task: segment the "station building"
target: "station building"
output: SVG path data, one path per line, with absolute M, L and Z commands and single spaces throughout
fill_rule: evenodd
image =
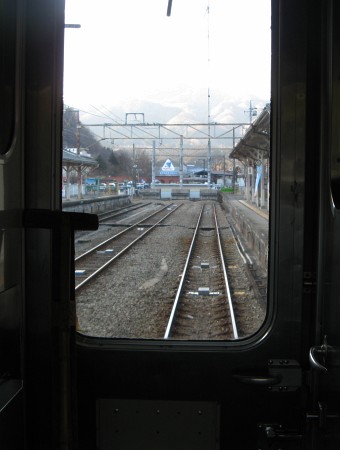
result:
M 245 183 L 244 196 L 246 201 L 253 204 L 262 209 L 269 210 L 269 186 L 270 182 L 269 178 L 270 140 L 270 105 L 267 105 L 261 112 L 258 117 L 249 127 L 243 138 L 241 139 L 230 154 L 230 158 L 235 158 L 244 164 L 244 177 Z
M 62 169 L 63 167 L 63 189 L 62 196 L 67 199 L 70 199 L 71 196 L 76 195 L 80 198 L 80 195 L 86 193 L 81 191 L 84 189 L 83 180 L 87 175 L 90 171 L 98 166 L 98 162 L 94 159 L 84 154 L 77 152 L 77 149 L 64 149 L 63 152 Z M 75 184 L 71 183 L 71 178 L 73 175 L 75 177 L 77 182 Z M 72 189 L 75 192 L 71 192 Z

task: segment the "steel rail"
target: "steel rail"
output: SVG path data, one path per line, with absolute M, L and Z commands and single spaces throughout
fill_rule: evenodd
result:
M 224 260 L 224 256 L 222 247 L 221 243 L 220 232 L 217 219 L 215 206 L 215 204 L 213 208 L 214 214 L 215 224 L 219 250 L 220 258 L 221 260 L 224 277 L 225 286 L 226 290 L 227 298 L 232 325 L 234 339 L 238 339 L 238 332 L 235 317 L 234 311 L 233 304 L 230 292 L 228 277 Z
M 123 254 L 129 249 L 138 241 L 143 238 L 146 234 L 150 232 L 170 215 L 174 213 L 178 208 L 182 206 L 182 204 L 178 205 L 178 206 L 163 217 L 139 236 L 131 242 L 113 257 L 91 274 L 75 287 L 75 291 L 79 290 L 87 284 L 100 273 L 104 270 Z M 157 211 L 158 213 L 164 210 L 165 208 L 160 209 L 162 210 Z M 129 227 L 130 230 L 133 227 Z M 169 206 L 165 207 L 168 208 Z
M 184 282 L 193 250 L 202 216 L 203 210 L 202 206 L 199 216 L 188 253 L 185 265 L 182 273 L 181 278 L 174 302 L 170 316 L 168 322 L 164 336 L 164 339 L 168 339 L 171 335 L 172 330 L 180 298 L 182 294 Z M 238 333 L 232 300 L 230 291 L 228 278 L 226 269 L 221 241 L 220 232 L 217 219 L 215 205 L 213 208 L 215 225 L 217 242 L 218 243 L 219 255 L 221 261 L 225 287 L 226 293 L 226 302 L 229 308 L 230 317 L 232 325 L 234 339 L 238 339 Z
M 102 213 L 97 214 L 99 221 L 100 225 L 105 220 L 112 219 L 110 218 L 118 217 L 121 215 L 137 210 L 149 205 L 151 203 L 137 203 L 139 204 L 134 204 L 120 208 L 116 210 L 107 211 Z
M 197 234 L 201 220 L 202 215 L 204 206 L 202 206 L 197 222 L 188 253 L 186 260 L 177 292 L 172 309 L 166 329 L 164 336 L 164 339 L 168 339 L 170 335 L 174 320 L 176 313 L 177 308 L 181 294 L 182 294 L 183 286 L 186 274 L 191 256 L 192 252 L 196 239 Z
M 113 241 L 123 234 L 128 232 L 129 231 L 133 228 L 140 225 L 142 223 L 166 209 L 173 205 L 174 204 L 170 204 L 160 209 L 143 219 L 127 228 L 123 230 L 92 248 L 88 250 L 84 253 L 75 258 L 75 262 L 78 262 L 85 257 L 90 255 L 92 253 L 109 243 Z

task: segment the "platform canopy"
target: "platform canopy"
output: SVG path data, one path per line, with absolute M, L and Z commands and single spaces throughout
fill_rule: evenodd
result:
M 97 166 L 98 166 L 98 162 L 94 159 L 90 157 L 75 153 L 75 152 L 65 149 L 63 151 L 63 159 L 62 164 L 64 169 L 67 170 L 75 170 L 80 168 L 84 169 L 89 168 L 93 168 Z
M 255 163 L 264 159 L 269 159 L 270 153 L 270 108 L 268 104 L 262 111 L 254 123 L 251 124 L 243 138 L 239 141 L 233 150 L 230 154 L 230 158 L 234 158 L 245 163 L 250 159 L 254 161 Z

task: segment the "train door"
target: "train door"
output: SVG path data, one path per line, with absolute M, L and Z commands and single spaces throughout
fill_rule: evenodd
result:
M 312 143 L 307 127 L 314 116 L 312 106 L 306 99 L 312 95 L 306 83 L 310 22 L 318 24 L 318 2 L 289 1 L 273 2 L 272 178 L 271 202 L 269 303 L 266 322 L 257 334 L 247 339 L 223 344 L 106 340 L 78 335 L 76 354 L 71 354 L 74 312 L 68 301 L 72 296 L 72 252 L 68 243 L 58 248 L 52 232 L 67 227 L 59 220 L 60 227 L 52 227 L 51 214 L 44 215 L 41 210 L 60 212 L 62 82 L 63 0 L 27 0 L 26 4 L 25 39 L 26 68 L 24 72 L 25 86 L 7 89 L 7 79 L 17 80 L 17 76 L 2 74 L 1 87 L 11 94 L 3 117 L 11 117 L 7 129 L 12 130 L 17 118 L 22 125 L 12 153 L 1 140 L 0 158 L 1 182 L 0 287 L 1 329 L 4 360 L 0 388 L 2 402 L 10 387 L 15 394 L 2 404 L 0 422 L 3 448 L 25 448 L 23 434 L 26 439 L 26 448 L 73 448 L 92 449 L 120 448 L 125 449 L 211 448 L 232 449 L 256 448 L 269 449 L 335 448 L 338 400 L 337 362 L 338 330 L 337 268 L 338 224 L 337 210 L 317 213 L 317 223 L 308 221 L 312 210 L 304 187 L 313 185 L 305 169 L 312 165 L 306 143 Z M 318 308 L 315 308 L 314 273 L 318 268 Z M 332 164 L 337 164 L 336 137 L 334 133 Z M 318 264 L 306 264 L 307 256 L 318 255 Z M 77 372 L 77 396 L 70 386 Z M 0 6 L 15 7 L 22 3 L 5 1 Z M 325 203 L 318 188 L 318 211 Z M 24 101 L 14 95 L 13 91 L 26 93 Z M 322 72 L 321 55 L 315 71 Z M 323 116 L 323 129 L 328 130 L 327 117 Z M 316 160 L 323 160 L 314 144 Z M 11 130 L 5 144 L 13 142 Z M 32 210 L 23 221 L 23 210 Z M 336 102 L 332 117 L 337 120 Z M 307 253 L 306 242 L 314 248 Z M 1 51 L 14 45 L 10 42 Z M 13 186 L 12 179 L 20 180 Z M 26 229 L 23 242 L 23 224 Z M 23 378 L 25 399 L 22 393 Z
M 79 438 L 82 448 L 118 448 L 165 449 L 177 448 L 264 449 L 333 449 L 338 442 L 336 431 L 329 424 L 336 423 L 338 402 L 336 374 L 336 363 L 330 357 L 338 340 L 335 321 L 339 303 L 334 294 L 336 290 L 334 267 L 326 271 L 321 259 L 320 249 L 326 258 L 335 259 L 334 247 L 337 237 L 335 220 L 322 214 L 324 186 L 316 165 L 322 160 L 320 148 L 310 134 L 310 126 L 314 131 L 320 128 L 320 116 L 316 118 L 314 109 L 324 94 L 320 81 L 324 62 L 319 51 L 316 61 L 314 52 L 320 46 L 321 25 L 325 11 L 319 8 L 318 2 L 274 1 L 272 5 L 272 122 L 271 135 L 272 147 L 269 304 L 265 323 L 257 334 L 247 339 L 218 345 L 214 343 L 115 341 L 78 336 L 78 398 Z M 323 382 L 321 374 L 324 370 L 326 353 L 330 365 L 331 383 Z M 210 423 L 211 439 L 208 445 L 202 436 L 208 432 L 201 415 Z M 318 266 L 321 285 L 316 296 L 314 275 Z M 333 231 L 325 241 L 327 220 L 333 220 Z M 335 342 L 327 341 L 323 336 L 327 329 Z M 317 199 L 312 204 L 309 197 L 310 189 Z M 324 297 L 327 282 L 332 295 Z M 194 435 L 203 438 L 195 440 L 195 447 L 190 447 Z M 190 425 L 185 433 L 185 423 Z
M 320 10 L 319 26 L 315 21 L 315 32 L 321 34 L 320 45 L 324 71 L 320 72 L 318 78 L 323 94 L 320 110 L 320 129 L 317 140 L 321 149 L 320 158 L 317 163 L 319 170 L 319 186 L 320 200 L 318 213 L 313 220 L 318 223 L 318 254 L 317 265 L 311 270 L 311 281 L 315 282 L 317 298 L 315 316 L 315 325 L 313 341 L 310 351 L 311 375 L 311 411 L 307 414 L 308 420 L 308 431 L 311 441 L 310 448 L 337 448 L 340 441 L 339 425 L 340 421 L 339 407 L 340 395 L 340 371 L 339 300 L 338 296 L 339 284 L 339 206 L 339 132 L 340 110 L 339 98 L 340 88 L 339 80 L 340 62 L 339 58 L 340 42 L 340 35 L 337 25 L 340 15 L 340 9 L 338 3 L 332 1 Z
M 22 97 L 20 90 L 23 81 L 21 75 L 23 50 L 21 21 L 22 17 L 22 2 L 12 2 L 0 1 L 0 96 L 1 100 L 0 111 L 1 130 L 0 137 L 0 318 L 0 448 L 19 448 L 23 441 L 24 433 L 23 396 L 23 343 L 22 339 L 24 327 L 23 316 L 24 312 L 24 272 L 23 268 L 24 252 L 22 220 L 23 196 L 23 181 L 21 177 L 23 168 L 21 127 L 22 119 Z

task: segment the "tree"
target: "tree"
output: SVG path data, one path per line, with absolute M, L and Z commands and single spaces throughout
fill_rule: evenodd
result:
M 122 150 L 118 150 L 114 155 L 118 164 L 117 163 L 116 169 L 118 170 L 118 174 L 119 174 L 126 177 L 131 179 L 132 177 L 133 164 L 133 160 L 126 151 Z
M 137 166 L 140 177 L 151 181 L 151 159 L 145 151 L 140 151 L 133 159 L 132 150 L 117 150 L 113 152 L 112 149 L 102 146 L 99 137 L 95 135 L 79 121 L 79 110 L 69 107 L 65 107 L 63 119 L 63 148 L 78 148 L 88 150 L 92 157 L 97 159 L 98 167 L 92 173 L 98 175 L 123 176 L 128 179 L 132 179 L 136 174 L 134 166 Z
M 90 149 L 90 152 L 95 155 L 102 152 L 103 148 L 95 135 L 79 121 L 79 110 L 69 107 L 65 107 L 63 118 L 63 148 L 77 148 Z
M 152 168 L 151 159 L 149 155 L 144 151 L 140 152 L 142 153 L 139 153 L 135 161 L 136 164 L 139 171 L 140 177 L 140 178 L 144 178 L 146 180 L 151 180 L 152 176 Z
M 114 153 L 115 152 L 111 152 L 110 156 L 109 157 L 109 163 L 113 166 L 117 166 L 118 164 L 117 158 L 116 157 Z
M 98 164 L 98 168 L 95 170 L 101 174 L 106 174 L 108 166 L 107 163 L 103 157 L 99 154 L 96 159 L 97 159 Z

